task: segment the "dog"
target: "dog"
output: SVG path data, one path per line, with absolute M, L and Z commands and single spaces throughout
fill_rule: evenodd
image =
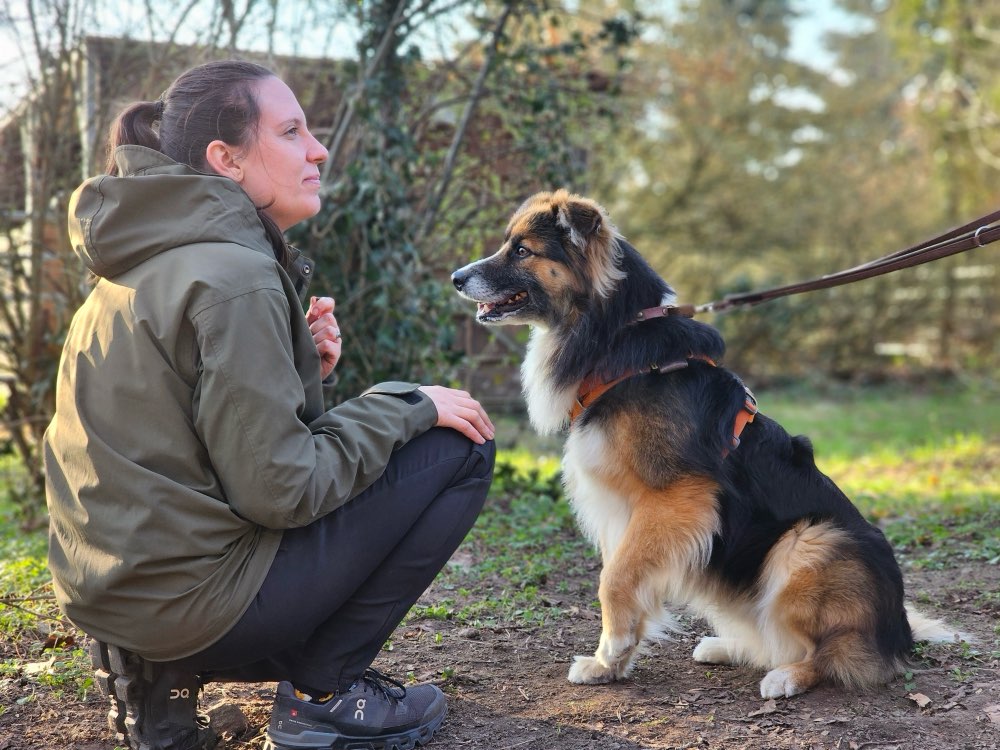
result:
M 614 227 L 603 207 L 589 199 L 561 190 L 530 196 L 511 217 L 498 252 L 453 272 L 452 281 L 461 296 L 478 303 L 477 320 L 484 325 L 528 324 L 532 328 L 520 375 L 531 423 L 542 434 L 568 430 L 563 459 L 563 483 L 581 529 L 603 556 L 599 590 L 603 628 L 594 656 L 575 656 L 567 678 L 576 684 L 608 683 L 628 676 L 644 641 L 679 629 L 664 605 L 686 605 L 710 624 L 716 635 L 702 639 L 692 654 L 697 663 L 753 665 L 767 671 L 759 686 L 763 698 L 791 697 L 827 680 L 857 691 L 884 684 L 905 671 L 916 639 L 947 641 L 957 636 L 942 623 L 906 609 L 901 573 L 888 540 L 816 466 L 809 439 L 791 435 L 758 410 L 752 394 L 735 374 L 721 366 L 725 343 L 715 328 L 677 312 L 675 293 Z

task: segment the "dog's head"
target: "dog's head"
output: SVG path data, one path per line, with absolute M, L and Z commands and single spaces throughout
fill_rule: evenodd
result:
M 509 221 L 501 248 L 492 256 L 468 265 L 454 272 L 451 279 L 461 295 L 478 303 L 477 321 L 486 324 L 531 324 L 548 328 L 561 324 L 570 324 L 596 301 L 610 295 L 623 276 L 620 266 L 619 232 L 611 225 L 603 208 L 589 199 L 560 190 L 535 194 L 520 206 Z

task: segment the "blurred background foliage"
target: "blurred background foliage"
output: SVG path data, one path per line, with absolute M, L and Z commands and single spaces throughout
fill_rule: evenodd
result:
M 42 510 L 38 441 L 51 415 L 53 379 L 63 333 L 88 286 L 64 232 L 67 201 L 76 184 L 101 170 L 104 134 L 113 114 L 130 99 L 156 97 L 180 70 L 204 60 L 235 55 L 264 60 L 291 83 L 331 155 L 324 177 L 326 198 L 322 214 L 290 232 L 290 239 L 320 264 L 312 292 L 333 295 L 346 341 L 337 399 L 352 397 L 373 381 L 392 378 L 465 385 L 495 410 L 520 410 L 516 368 L 525 333 L 509 328 L 488 336 L 449 287 L 450 270 L 497 248 L 510 213 L 533 191 L 565 186 L 604 203 L 620 230 L 676 288 L 682 301 L 700 303 L 740 291 L 779 285 L 834 271 L 895 251 L 997 208 L 1000 195 L 1000 6 L 971 0 L 627 0 L 613 4 L 604 0 L 192 0 L 183 4 L 126 4 L 109 0 L 5 0 L 0 7 L 0 33 L 8 56 L 0 58 L 0 337 L 0 399 L 5 413 L 0 445 L 25 467 L 15 499 L 29 517 Z M 1000 254 L 989 247 L 912 270 L 705 319 L 721 328 L 729 341 L 728 363 L 753 384 L 830 379 L 852 382 L 993 375 L 1000 360 Z

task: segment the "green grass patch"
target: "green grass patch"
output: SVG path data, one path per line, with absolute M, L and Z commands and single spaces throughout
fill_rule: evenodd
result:
M 20 677 L 59 697 L 69 694 L 83 701 L 93 686 L 93 671 L 89 656 L 75 641 L 76 631 L 60 612 L 55 602 L 47 562 L 47 535 L 44 528 L 25 532 L 21 525 L 21 516 L 16 506 L 3 491 L 5 487 L 0 480 L 0 547 L 0 639 L 4 644 L 0 653 L 0 677 Z M 4 457 L 0 477 L 4 482 L 20 473 L 10 462 L 10 457 Z M 15 476 L 12 481 L 20 481 L 20 476 Z
M 904 563 L 917 567 L 944 568 L 972 559 L 1000 564 L 1000 443 L 1000 394 L 995 384 L 979 383 L 965 387 L 940 385 L 917 392 L 882 387 L 815 398 L 786 393 L 764 394 L 760 398 L 762 411 L 783 424 L 789 432 L 807 434 L 814 441 L 817 463 L 872 521 L 881 524 Z
M 7 638 L 17 638 L 22 631 L 37 629 L 39 621 L 59 616 L 51 597 L 51 578 L 46 563 L 47 539 L 44 531 L 23 532 L 16 521 L 16 513 L 8 506 L 0 505 L 0 634 Z
M 572 512 L 563 497 L 558 458 L 553 455 L 538 456 L 516 450 L 500 452 L 489 499 L 484 510 L 456 557 L 458 564 L 450 565 L 439 577 L 436 588 L 447 595 L 431 604 L 415 607 L 410 618 L 446 619 L 463 625 L 542 624 L 562 616 L 560 593 L 581 580 L 591 583 L 592 575 L 588 567 L 596 558 L 596 551 L 577 533 Z
M 789 432 L 809 435 L 816 446 L 818 457 L 826 456 L 851 458 L 933 446 L 958 436 L 978 436 L 983 439 L 996 441 L 1000 435 L 1000 384 L 981 382 L 964 384 L 953 382 L 920 389 L 885 386 L 857 389 L 839 389 L 818 395 L 794 390 L 757 393 L 761 411 L 781 423 Z
M 990 383 L 912 390 L 885 387 L 812 393 L 781 391 L 758 393 L 762 411 L 779 422 L 791 433 L 809 435 L 816 448 L 817 462 L 873 522 L 882 526 L 905 566 L 936 568 L 958 565 L 967 560 L 1000 563 L 1000 429 L 1000 391 Z M 558 470 L 561 439 L 525 437 L 526 417 L 497 419 L 500 450 L 495 480 L 487 505 L 458 557 L 473 560 L 471 565 L 448 567 L 437 584 L 447 597 L 415 610 L 410 616 L 466 623 L 541 623 L 560 617 L 559 594 L 596 576 L 596 553 L 576 532 L 570 506 L 563 500 Z

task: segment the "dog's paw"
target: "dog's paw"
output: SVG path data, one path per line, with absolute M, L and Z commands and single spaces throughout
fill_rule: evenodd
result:
M 628 670 L 628 666 L 634 657 L 638 643 L 633 633 L 629 632 L 623 637 L 609 636 L 602 633 L 598 647 L 594 655 L 597 660 L 617 672 L 622 673 Z
M 699 643 L 693 651 L 692 658 L 697 662 L 711 664 L 732 664 L 732 658 L 728 640 L 717 637 L 704 637 Z
M 807 688 L 798 684 L 793 671 L 785 667 L 779 667 L 767 673 L 759 685 L 762 698 L 770 698 L 791 697 L 804 692 Z
M 578 684 L 602 684 L 615 681 L 618 677 L 614 670 L 604 665 L 594 657 L 577 655 L 574 659 L 568 674 L 569 681 Z

